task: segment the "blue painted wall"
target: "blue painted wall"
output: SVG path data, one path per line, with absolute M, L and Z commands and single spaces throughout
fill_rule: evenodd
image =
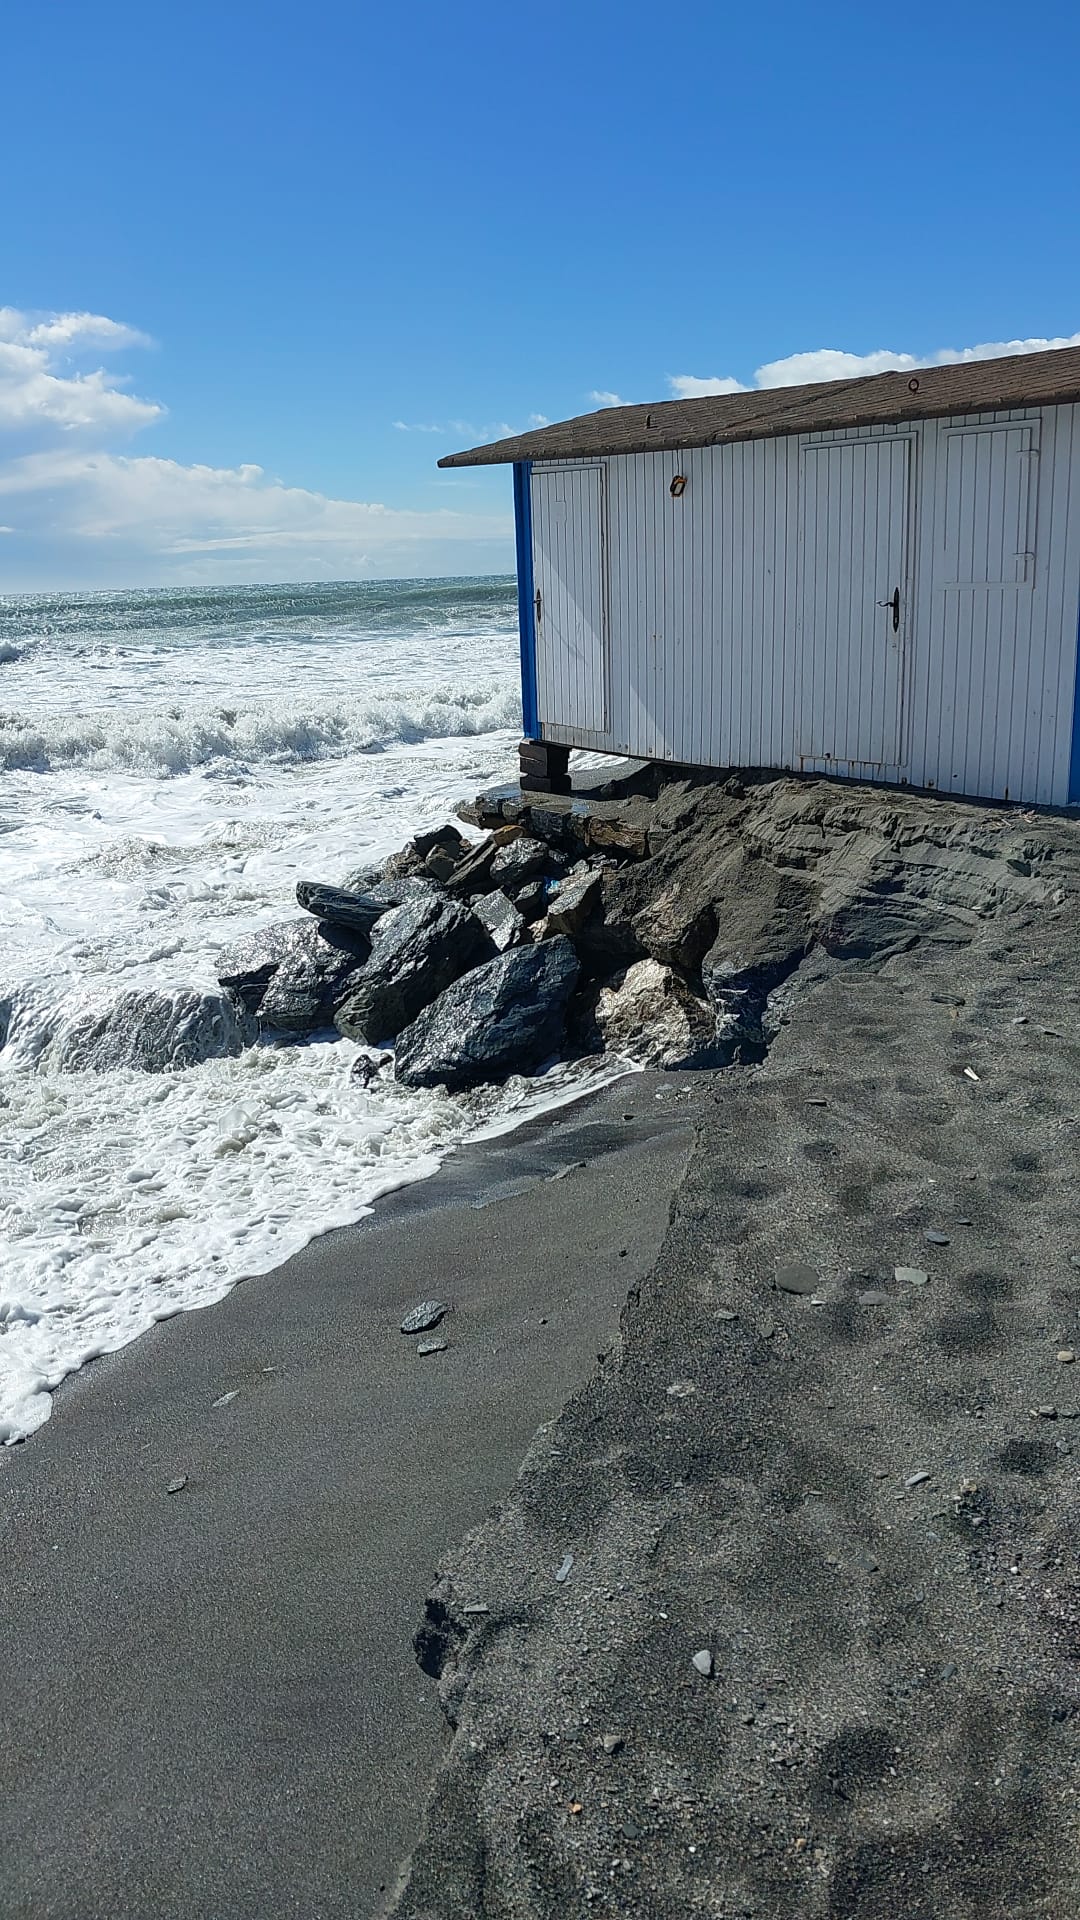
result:
M 540 739 L 537 699 L 535 612 L 531 502 L 531 462 L 521 462 L 514 465 L 514 491 L 523 724 L 526 739 Z

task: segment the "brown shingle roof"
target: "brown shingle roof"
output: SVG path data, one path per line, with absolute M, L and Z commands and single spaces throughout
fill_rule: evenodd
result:
M 824 383 L 606 409 L 440 459 L 440 468 L 684 449 L 728 442 L 1027 406 L 1080 402 L 1080 346 Z

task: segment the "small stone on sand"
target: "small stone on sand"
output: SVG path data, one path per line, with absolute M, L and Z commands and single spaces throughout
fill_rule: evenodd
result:
M 417 1355 L 423 1357 L 447 1351 L 448 1343 L 440 1338 L 434 1340 L 420 1341 L 416 1348 Z
M 692 1664 L 697 1672 L 704 1677 L 711 1677 L 713 1670 L 713 1656 L 709 1650 L 701 1650 L 692 1655 Z
M 891 1298 L 889 1294 L 880 1288 L 869 1288 L 860 1292 L 857 1297 L 858 1303 L 865 1306 L 872 1306 L 888 1304 Z
M 939 1230 L 933 1229 L 928 1229 L 924 1236 L 927 1243 L 934 1246 L 948 1246 L 950 1237 Z
M 1057 1351 L 1056 1358 L 1059 1363 L 1065 1364 L 1069 1364 L 1074 1362 L 1076 1358 L 1076 1353 L 1074 1349 L 1070 1348 L 1062 1348 Z
M 738 1316 L 736 1311 L 726 1308 L 720 1308 L 715 1311 L 715 1318 L 720 1321 L 727 1322 L 735 1320 Z
M 802 1262 L 778 1268 L 775 1274 L 775 1285 L 777 1289 L 793 1295 L 805 1296 L 813 1293 L 819 1285 L 820 1277 L 814 1269 Z
M 980 1078 L 979 1074 L 971 1066 L 966 1066 L 963 1070 L 964 1076 L 975 1082 L 979 1082 Z
M 619 1752 L 625 1744 L 623 1735 L 616 1733 L 607 1733 L 602 1736 L 601 1745 L 604 1752 L 609 1755 L 613 1755 Z
M 913 1490 L 931 1478 L 930 1470 L 917 1470 L 905 1478 L 904 1487 L 909 1491 Z
M 178 1476 L 168 1483 L 166 1490 L 167 1495 L 173 1495 L 178 1493 L 184 1489 L 188 1483 L 187 1476 Z
M 555 1573 L 555 1580 L 559 1583 L 565 1583 L 568 1578 L 574 1564 L 574 1556 L 572 1552 L 567 1552 Z
M 229 1404 L 239 1396 L 239 1390 L 234 1390 L 227 1391 L 219 1396 L 212 1404 L 212 1409 L 214 1410 L 222 1408 Z
M 402 1334 L 411 1334 L 425 1332 L 438 1325 L 448 1309 L 446 1303 L 435 1300 L 426 1300 L 419 1303 L 408 1312 L 401 1323 Z
M 666 1391 L 667 1397 L 678 1398 L 686 1398 L 696 1394 L 696 1388 L 693 1382 L 686 1380 L 678 1380 L 667 1387 Z
M 896 1281 L 900 1284 L 906 1284 L 921 1287 L 927 1285 L 929 1276 L 925 1271 L 907 1266 L 898 1266 L 894 1269 Z

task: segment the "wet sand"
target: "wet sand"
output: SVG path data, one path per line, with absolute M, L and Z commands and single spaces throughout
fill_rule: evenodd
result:
M 7 1920 L 357 1920 L 373 1912 L 414 1839 L 431 1772 L 445 1745 L 445 1722 L 411 1645 L 425 1595 L 448 1553 L 509 1489 L 538 1426 L 552 1418 L 612 1340 L 625 1294 L 653 1265 L 689 1146 L 685 1102 L 654 1098 L 664 1081 L 634 1075 L 602 1095 L 451 1159 L 435 1179 L 386 1199 L 359 1229 L 321 1239 L 276 1273 L 244 1285 L 214 1308 L 180 1316 L 63 1385 L 50 1421 L 24 1445 L 0 1455 L 0 1911 Z M 440 1330 L 448 1350 L 422 1359 L 398 1328 L 406 1308 L 432 1294 L 453 1305 Z

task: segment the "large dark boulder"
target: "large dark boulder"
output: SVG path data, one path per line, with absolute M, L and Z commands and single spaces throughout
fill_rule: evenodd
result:
M 237 1005 L 247 1013 L 256 1013 L 271 980 L 284 959 L 294 948 L 298 930 L 308 926 L 307 922 L 296 920 L 277 923 L 244 935 L 221 953 L 217 966 L 217 979 Z
M 362 935 L 308 920 L 300 920 L 271 926 L 247 937 L 220 957 L 217 977 L 238 1005 L 257 1016 L 261 1028 L 283 1034 L 302 1034 L 330 1026 L 337 1007 L 345 997 L 368 956 L 371 944 Z
M 106 1008 L 58 1021 L 49 1048 L 50 1064 L 65 1071 L 107 1071 L 122 1067 L 152 1074 L 188 1068 L 209 1059 L 237 1055 L 256 1038 L 256 1022 L 227 992 L 219 994 L 192 987 L 169 990 L 133 989 L 122 994 Z
M 485 928 L 468 907 L 433 888 L 422 891 L 385 913 L 373 930 L 371 954 L 346 999 L 336 1010 L 335 1025 L 349 1038 L 370 1043 L 393 1038 L 454 981 L 493 951 L 492 942 Z
M 571 942 L 562 935 L 537 945 L 514 948 L 469 973 L 446 989 L 398 1038 L 394 1076 L 406 1086 L 425 1087 L 442 1084 L 452 1089 L 504 1078 L 513 1071 L 527 1071 L 558 1049 L 564 1033 L 567 1002 L 579 978 L 580 966 Z
M 308 880 L 300 880 L 296 886 L 296 899 L 303 909 L 325 924 L 369 936 L 376 922 L 387 909 L 386 904 L 369 894 Z

